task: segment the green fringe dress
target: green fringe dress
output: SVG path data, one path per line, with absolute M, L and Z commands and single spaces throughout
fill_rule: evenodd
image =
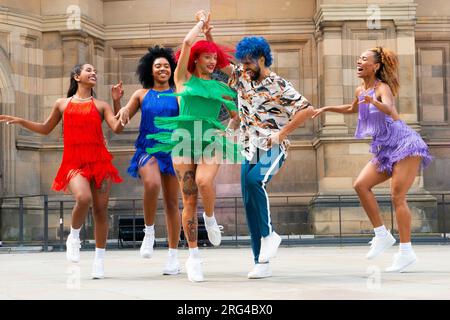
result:
M 243 160 L 239 147 L 232 141 L 226 138 L 225 133 L 226 128 L 219 122 L 219 116 L 222 103 L 229 110 L 238 111 L 234 101 L 223 97 L 235 98 L 237 94 L 224 83 L 216 80 L 204 80 L 193 75 L 184 85 L 184 91 L 180 93 L 166 94 L 160 95 L 175 96 L 180 96 L 180 106 L 179 115 L 174 117 L 155 117 L 155 126 L 162 129 L 172 130 L 172 132 L 161 132 L 147 135 L 147 139 L 153 139 L 159 142 L 151 148 L 146 148 L 147 153 L 151 154 L 157 152 L 171 152 L 172 158 L 178 157 L 189 158 L 196 163 L 214 157 L 228 163 L 239 163 Z

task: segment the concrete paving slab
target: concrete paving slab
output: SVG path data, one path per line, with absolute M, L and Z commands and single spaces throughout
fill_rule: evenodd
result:
M 109 250 L 106 255 L 105 266 L 106 279 L 92 280 L 90 276 L 94 251 L 82 251 L 80 264 L 73 264 L 66 261 L 64 252 L 35 253 L 8 253 L 0 254 L 0 299 L 69 299 L 89 299 L 138 300 L 142 299 L 159 300 L 239 300 L 243 299 L 260 300 L 342 299 L 450 299 L 450 245 L 416 245 L 415 250 L 420 261 L 405 273 L 393 274 L 384 272 L 384 268 L 389 266 L 398 247 L 392 248 L 374 261 L 363 258 L 369 247 L 365 246 L 325 247 L 324 246 L 304 247 L 282 247 L 272 262 L 273 278 L 250 280 L 246 278 L 247 273 L 252 267 L 251 249 L 247 247 L 239 248 L 208 248 L 200 249 L 205 277 L 205 283 L 192 283 L 188 281 L 184 266 L 189 252 L 185 249 L 179 249 L 179 255 L 183 270 L 181 274 L 174 276 L 163 276 L 162 273 L 167 253 L 166 249 L 157 249 L 151 259 L 140 259 L 138 250 Z

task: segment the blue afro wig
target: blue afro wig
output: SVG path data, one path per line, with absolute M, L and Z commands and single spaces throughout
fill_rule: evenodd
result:
M 262 37 L 245 37 L 236 45 L 236 59 L 242 60 L 249 57 L 254 59 L 258 59 L 259 57 L 264 56 L 265 58 L 265 66 L 268 67 L 271 65 L 273 60 L 270 47 L 267 41 Z

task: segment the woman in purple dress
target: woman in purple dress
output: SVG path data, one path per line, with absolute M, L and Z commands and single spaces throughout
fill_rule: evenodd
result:
M 347 114 L 352 113 L 358 113 L 358 122 L 355 137 L 359 138 L 372 137 L 370 152 L 374 155 L 370 162 L 365 166 L 354 183 L 354 188 L 358 194 L 363 207 L 374 227 L 375 235 L 371 242 L 371 247 L 366 257 L 371 260 L 393 245 L 396 241 L 383 224 L 378 205 L 372 190 L 375 186 L 384 182 L 391 178 L 391 197 L 395 209 L 400 239 L 400 247 L 399 252 L 394 258 L 393 265 L 385 270 L 389 272 L 401 272 L 418 260 L 411 246 L 411 213 L 406 200 L 406 195 L 413 183 L 420 167 L 426 167 L 432 160 L 427 146 L 418 133 L 407 126 L 400 118 L 395 106 L 395 97 L 399 90 L 398 71 L 398 59 L 395 53 L 386 48 L 378 47 L 366 51 L 360 56 L 357 62 L 357 75 L 364 82 L 356 89 L 354 102 L 349 105 L 323 107 L 315 111 L 313 118 L 324 112 L 328 111 Z

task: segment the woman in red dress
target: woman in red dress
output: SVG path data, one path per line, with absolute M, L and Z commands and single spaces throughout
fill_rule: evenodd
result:
M 82 64 L 74 67 L 71 73 L 70 87 L 66 98 L 57 99 L 47 120 L 43 123 L 34 122 L 17 117 L 5 115 L 0 115 L 0 122 L 6 122 L 6 124 L 18 124 L 29 130 L 46 135 L 50 133 L 63 118 L 64 149 L 62 162 L 53 184 L 52 189 L 56 191 L 71 191 L 76 201 L 72 213 L 71 230 L 66 243 L 66 255 L 68 260 L 72 262 L 78 262 L 80 258 L 80 240 L 79 233 L 88 212 L 89 207 L 92 203 L 95 228 L 96 249 L 92 275 L 93 278 L 104 278 L 103 261 L 108 231 L 108 223 L 107 210 L 110 190 L 112 182 L 117 183 L 122 181 L 117 170 L 112 164 L 112 156 L 106 148 L 101 124 L 104 119 L 115 133 L 121 132 L 124 128 L 114 116 L 112 107 L 105 101 L 98 100 L 93 97 L 93 90 L 97 80 L 97 72 L 91 64 Z

